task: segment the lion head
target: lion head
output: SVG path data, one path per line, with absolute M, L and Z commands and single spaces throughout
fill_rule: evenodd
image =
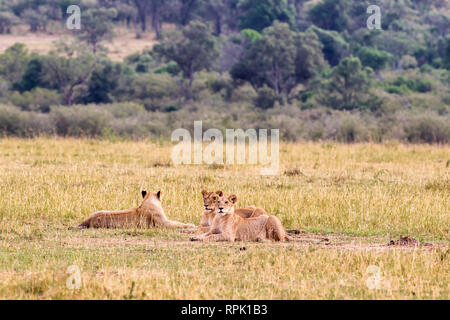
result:
M 233 208 L 237 201 L 237 196 L 233 194 L 227 197 L 225 196 L 220 196 L 216 202 L 215 210 L 216 214 L 223 215 L 230 214 L 233 210 Z
M 212 212 L 216 209 L 215 208 L 216 203 L 220 196 L 223 196 L 223 192 L 219 190 L 215 192 L 209 192 L 205 190 L 202 190 L 203 199 L 204 203 L 204 210 L 207 212 Z

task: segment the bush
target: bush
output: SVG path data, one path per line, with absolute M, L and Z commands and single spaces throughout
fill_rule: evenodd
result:
M 418 143 L 448 143 L 450 140 L 450 124 L 444 120 L 436 117 L 431 117 L 429 116 L 424 118 L 419 118 L 413 119 L 411 123 L 408 123 L 405 127 L 406 138 L 409 142 Z
M 0 76 L 0 98 L 5 97 L 8 93 L 8 91 L 9 87 L 7 82 Z
M 275 103 L 279 98 L 275 92 L 275 91 L 270 88 L 266 86 L 265 86 L 257 90 L 257 96 L 254 100 L 254 106 L 261 109 L 270 109 L 274 107 Z
M 111 120 L 111 115 L 101 108 L 91 105 L 83 106 L 77 105 L 79 106 L 67 107 L 58 107 L 52 108 L 51 116 L 55 123 L 56 134 L 63 136 L 87 136 L 92 137 L 101 136 L 109 125 Z
M 102 105 L 104 109 L 109 111 L 115 118 L 119 118 L 138 117 L 146 113 L 145 108 L 141 105 L 136 103 L 130 102 L 126 102 L 122 103 L 118 103 Z
M 361 128 L 359 123 L 353 119 L 345 119 L 341 124 L 338 131 L 337 135 L 337 139 L 342 142 L 349 143 L 350 143 L 367 140 L 362 137 L 362 128 Z
M 337 66 L 344 57 L 348 55 L 349 45 L 340 34 L 335 31 L 324 30 L 316 27 L 317 26 L 312 26 L 306 31 L 313 31 L 318 37 L 323 46 L 323 53 L 325 58 L 331 66 Z
M 36 32 L 40 30 L 45 31 L 48 21 L 47 16 L 41 12 L 31 9 L 26 9 L 22 14 L 21 16 L 24 21 L 30 26 L 30 31 L 32 32 Z
M 31 137 L 43 134 L 49 134 L 53 133 L 53 125 L 49 115 L 31 112 L 22 112 L 19 108 L 11 106 L 0 106 L 0 133 L 3 134 L 24 137 Z
M 389 93 L 393 94 L 397 94 L 402 95 L 409 92 L 410 91 L 406 85 L 397 86 L 393 85 L 390 85 L 386 87 L 386 91 Z
M 430 81 L 421 79 L 423 80 L 416 80 L 414 87 L 414 90 L 418 92 L 423 93 L 428 92 L 432 90 L 432 84 Z
M 221 77 L 211 77 L 211 78 L 207 80 L 206 85 L 213 93 L 222 93 L 222 95 L 226 100 L 230 100 L 233 90 L 233 86 L 232 82 L 228 79 Z
M 368 47 L 361 47 L 356 53 L 356 55 L 360 60 L 363 65 L 370 67 L 374 70 L 378 71 L 384 69 L 391 60 L 393 55 L 385 51 L 372 48 Z
M 155 71 L 154 73 L 158 74 L 167 73 L 173 76 L 175 76 L 179 74 L 181 70 L 180 71 L 179 65 L 173 62 L 169 62 L 169 63 L 160 68 L 156 70 Z
M 387 91 L 390 93 L 405 93 L 411 90 L 412 91 L 423 93 L 431 91 L 433 88 L 431 81 L 424 79 L 407 79 L 402 76 L 398 76 L 391 84 L 388 84 Z
M 0 12 L 0 34 L 7 34 L 11 33 L 11 28 L 16 25 L 20 24 L 20 20 L 13 13 L 7 12 Z
M 175 79 L 168 74 L 164 73 L 165 74 L 143 74 L 131 80 L 131 84 L 124 89 L 128 91 L 128 96 L 125 100 L 127 101 L 132 100 L 144 105 L 145 109 L 152 111 L 160 110 L 174 101 L 179 94 L 179 87 L 177 84 Z
M 416 68 L 418 64 L 416 58 L 412 56 L 408 55 L 403 55 L 401 59 L 401 65 L 403 69 L 405 69 Z
M 61 97 L 59 93 L 55 91 L 41 88 L 36 88 L 31 91 L 27 91 L 21 94 L 16 92 L 11 98 L 11 102 L 15 105 L 22 108 L 23 110 L 30 111 L 49 112 L 51 106 L 58 105 L 61 103 Z

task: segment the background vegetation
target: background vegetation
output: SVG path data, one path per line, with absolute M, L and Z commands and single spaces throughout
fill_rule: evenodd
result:
M 396 140 L 411 142 L 446 143 L 450 140 L 450 10 L 448 1 L 377 0 L 373 1 L 325 0 L 316 1 L 296 0 L 166 0 L 16 0 L 10 1 L 0 0 L 0 41 L 5 37 L 27 33 L 30 37 L 55 36 L 58 41 L 44 52 L 36 52 L 28 48 L 27 42 L 10 45 L 0 55 L 0 130 L 3 134 L 27 137 L 45 134 L 67 136 L 147 137 L 168 138 L 173 129 L 192 126 L 193 120 L 203 119 L 204 127 L 231 128 L 280 128 L 283 140 L 337 140 L 346 142 Z M 148 43 L 148 48 L 134 52 L 131 39 L 120 44 L 131 48 L 125 58 L 114 59 L 108 43 L 117 41 L 124 29 L 131 31 L 136 39 Z M 68 17 L 66 10 L 69 4 L 78 4 L 82 11 L 82 30 L 69 30 L 64 26 Z M 374 3 L 381 7 L 382 30 L 368 30 L 366 8 Z

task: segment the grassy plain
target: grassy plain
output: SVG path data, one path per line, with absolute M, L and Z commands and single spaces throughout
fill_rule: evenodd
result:
M 312 299 L 322 298 L 341 299 L 383 298 L 406 299 L 450 299 L 450 147 L 425 145 L 304 143 L 280 145 L 280 173 L 273 176 L 260 176 L 258 166 L 191 165 L 175 166 L 171 163 L 171 144 L 167 143 L 50 138 L 24 139 L 2 138 L 0 146 L 0 298 L 23 299 Z M 297 229 L 303 232 L 299 237 L 319 239 L 327 236 L 329 242 L 319 244 L 307 241 L 292 243 L 190 243 L 187 234 L 171 230 L 67 230 L 96 210 L 123 209 L 139 205 L 141 188 L 164 191 L 163 205 L 169 218 L 199 224 L 202 210 L 201 189 L 218 189 L 237 194 L 241 206 L 254 204 L 279 217 L 287 229 Z M 82 287 L 76 291 L 66 288 L 67 267 L 75 264 L 81 269 Z M 422 242 L 416 247 L 385 245 L 398 237 L 408 235 Z
M 59 40 L 73 41 L 75 32 L 64 31 L 58 30 L 53 33 L 30 33 L 22 28 L 16 28 L 13 34 L 0 35 L 0 53 L 2 53 L 7 49 L 17 43 L 22 43 L 26 45 L 27 49 L 31 52 L 39 54 L 46 54 L 50 51 L 55 49 L 55 45 Z M 116 28 L 114 40 L 102 43 L 107 49 L 107 56 L 114 61 L 123 61 L 127 56 L 137 52 L 140 52 L 146 49 L 151 49 L 156 42 L 154 32 L 149 32 L 141 35 L 138 39 L 132 29 L 124 28 Z M 172 27 L 166 25 L 166 29 Z

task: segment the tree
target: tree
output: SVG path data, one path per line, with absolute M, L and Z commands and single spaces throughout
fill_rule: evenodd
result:
M 221 34 L 222 32 L 224 20 L 226 17 L 226 12 L 228 8 L 228 7 L 224 0 L 209 0 L 211 1 L 206 1 L 205 7 L 206 11 L 206 15 L 212 20 L 213 20 L 214 26 L 214 32 L 217 36 Z
M 175 31 L 169 34 L 167 38 L 163 40 L 160 44 L 155 45 L 154 50 L 157 54 L 167 60 L 176 62 L 182 72 L 184 78 L 188 80 L 189 90 L 192 86 L 195 72 L 210 68 L 219 55 L 216 40 L 206 25 L 198 21 L 193 21 L 186 27 L 181 32 Z
M 289 5 L 286 0 L 244 0 L 239 3 L 238 7 L 241 12 L 240 18 L 240 28 L 245 29 L 249 28 L 254 30 L 261 31 L 267 27 L 271 26 L 275 20 L 288 23 L 291 27 L 295 27 L 295 7 Z
M 319 27 L 323 29 L 329 30 L 342 31 L 347 27 L 348 22 L 347 11 L 347 7 L 346 0 L 324 0 L 310 9 L 309 13 L 309 17 L 314 24 Z
M 45 85 L 43 84 L 41 79 L 42 75 L 42 62 L 40 58 L 36 57 L 30 60 L 27 65 L 24 73 L 20 81 L 15 83 L 13 86 L 13 88 L 20 91 L 20 92 L 29 91 L 37 87 L 44 87 Z
M 48 21 L 48 20 L 47 16 L 45 12 L 45 8 L 42 6 L 38 8 L 40 9 L 39 10 L 27 9 L 23 12 L 21 16 L 24 21 L 30 26 L 30 31 L 32 32 L 36 32 L 40 30 L 45 32 Z
M 313 31 L 318 37 L 323 46 L 322 50 L 325 58 L 331 66 L 337 65 L 341 59 L 348 55 L 349 47 L 348 43 L 346 42 L 338 32 L 325 30 L 312 26 L 306 31 Z
M 91 76 L 87 85 L 88 87 L 88 91 L 87 95 L 84 99 L 84 103 L 109 103 L 113 102 L 112 91 L 117 87 L 120 76 L 119 76 L 122 72 L 120 64 L 115 64 L 109 61 L 110 60 L 105 60 L 101 65 L 94 70 Z
M 231 69 L 231 76 L 236 80 L 244 80 L 250 82 L 255 89 L 261 88 L 265 85 L 274 90 L 275 94 L 279 96 L 282 94 L 288 95 L 295 84 L 295 60 L 297 51 L 295 34 L 286 23 L 281 23 L 276 21 L 272 26 L 265 29 L 260 37 L 247 32 L 242 32 L 243 36 L 247 38 L 247 42 L 245 46 L 245 51 L 240 61 Z
M 368 67 L 362 68 L 360 60 L 356 57 L 347 57 L 340 62 L 332 71 L 329 80 L 324 84 L 324 89 L 318 99 L 324 104 L 334 109 L 342 110 L 363 109 L 367 106 L 371 99 L 371 98 L 368 94 L 371 84 L 373 74 L 372 69 Z
M 162 25 L 161 16 L 164 3 L 164 0 L 152 0 L 150 6 L 151 15 L 152 21 L 152 27 L 155 32 L 156 36 L 157 39 L 161 39 L 161 29 Z
M 247 42 L 243 56 L 233 67 L 230 73 L 234 80 L 248 81 L 257 90 L 265 86 L 273 90 L 279 98 L 285 98 L 289 99 L 292 89 L 300 83 L 306 83 L 318 73 L 326 65 L 321 50 L 321 45 L 316 35 L 311 32 L 303 34 L 298 34 L 289 29 L 289 25 L 285 23 L 275 22 L 272 26 L 264 29 L 262 37 L 247 38 Z M 267 89 L 264 90 L 265 96 L 267 96 Z
M 296 44 L 295 33 L 291 31 L 288 24 L 282 23 L 276 21 L 271 27 L 266 28 L 263 32 L 263 36 L 259 41 L 260 54 L 256 58 L 262 60 L 265 68 L 266 77 L 271 88 L 279 95 L 282 93 L 289 94 L 291 90 L 295 85 L 295 60 L 297 51 Z
M 178 0 L 180 1 L 179 22 L 182 26 L 184 26 L 188 25 L 191 20 L 194 11 L 198 8 L 200 0 Z
M 450 37 L 446 39 L 446 42 L 444 56 L 444 64 L 447 69 L 450 69 Z
M 138 15 L 138 17 L 141 23 L 141 28 L 142 32 L 146 32 L 147 28 L 147 16 L 150 3 L 150 1 L 146 0 L 134 0 L 134 3 L 137 9 Z
M 103 8 L 99 9 L 88 9 L 82 13 L 82 29 L 80 34 L 79 39 L 86 42 L 91 46 L 94 53 L 96 53 L 99 48 L 99 44 L 103 41 L 112 39 L 114 32 L 113 30 L 114 28 L 112 21 L 117 15 L 117 11 L 114 9 L 106 9 Z
M 318 37 L 315 33 L 310 30 L 304 33 L 299 33 L 297 37 L 297 54 L 295 64 L 295 74 L 298 83 L 307 84 L 310 80 L 314 78 L 328 65 L 324 58 L 322 51 L 323 50 L 323 46 Z
M 374 48 L 364 46 L 357 50 L 356 55 L 360 60 L 363 65 L 370 67 L 377 72 L 385 68 L 392 59 L 392 55 L 387 52 L 382 50 L 378 50 Z
M 24 44 L 15 44 L 9 48 L 2 54 L 0 54 L 0 76 L 9 81 L 10 84 L 14 84 L 21 79 L 29 60 L 28 52 Z
M 78 48 L 75 52 L 72 46 L 68 46 L 58 52 L 54 51 L 43 57 L 42 66 L 43 64 L 43 81 L 49 82 L 50 87 L 58 89 L 63 94 L 63 100 L 66 105 L 71 106 L 74 102 L 74 97 L 76 89 L 86 85 L 94 69 L 95 71 L 96 60 L 95 56 L 84 48 Z
M 11 28 L 14 26 L 19 24 L 20 22 L 19 18 L 12 13 L 10 12 L 4 12 L 0 11 L 0 34 L 7 34 L 11 33 Z

